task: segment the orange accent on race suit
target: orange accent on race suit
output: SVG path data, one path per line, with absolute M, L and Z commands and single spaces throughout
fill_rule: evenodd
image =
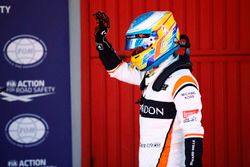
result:
M 194 137 L 198 136 L 203 137 L 205 135 L 203 134 L 199 134 L 193 133 L 191 134 L 186 134 L 185 137 L 187 137 L 194 136 Z
M 188 83 L 192 83 L 198 87 L 198 85 L 194 79 L 190 76 L 186 75 L 187 76 L 184 76 L 178 79 L 174 86 L 172 93 L 172 96 L 174 96 L 177 91 L 183 84 Z
M 168 136 L 166 140 L 167 140 L 165 144 L 164 149 L 159 160 L 159 162 L 157 166 L 158 167 L 166 167 L 168 163 L 169 155 L 170 151 L 170 147 L 172 138 L 172 129 L 174 128 L 171 128 L 171 129 Z

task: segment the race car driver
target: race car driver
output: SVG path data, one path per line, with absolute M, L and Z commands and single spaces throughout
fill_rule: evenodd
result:
M 131 24 L 126 34 L 126 50 L 132 50 L 131 63 L 127 63 L 120 59 L 108 41 L 106 35 L 110 27 L 109 18 L 104 12 L 98 11 L 95 15 L 97 22 L 95 34 L 96 47 L 100 58 L 103 64 L 110 76 L 124 82 L 140 86 L 142 93 L 140 101 L 140 133 L 139 164 L 140 167 L 202 167 L 203 140 L 204 130 L 201 124 L 201 111 L 202 107 L 201 98 L 197 81 L 190 71 L 191 67 L 191 63 L 189 59 L 189 48 L 190 46 L 188 37 L 184 35 L 180 35 L 178 26 L 171 12 L 167 11 L 158 11 L 145 13 L 136 18 Z M 180 47 L 185 47 L 185 52 L 182 56 L 177 53 Z

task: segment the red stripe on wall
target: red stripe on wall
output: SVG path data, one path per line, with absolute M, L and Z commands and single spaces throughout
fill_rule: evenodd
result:
M 82 159 L 82 166 L 86 167 L 91 165 L 91 160 L 91 138 L 91 124 L 90 126 L 91 118 L 90 113 L 91 109 L 90 104 L 90 82 L 90 63 L 89 65 L 90 59 L 90 48 L 89 50 L 91 43 L 87 40 L 82 40 L 85 39 L 89 39 L 90 37 L 90 25 L 85 23 L 89 20 L 90 14 L 90 10 L 89 5 L 90 4 L 83 1 L 82 0 L 80 5 L 81 7 L 80 15 L 81 13 L 81 54 L 85 56 L 81 56 L 81 87 L 81 98 L 82 102 L 81 125 L 82 125 L 81 129 L 82 141 L 81 145 L 82 145 L 81 153 L 83 158 Z

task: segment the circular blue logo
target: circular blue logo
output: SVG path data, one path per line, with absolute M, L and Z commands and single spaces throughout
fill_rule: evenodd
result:
M 35 146 L 43 142 L 47 136 L 49 131 L 48 125 L 45 120 L 38 116 L 33 114 L 22 114 L 12 118 L 7 124 L 5 128 L 5 133 L 8 140 L 15 145 L 21 147 L 30 147 Z
M 12 65 L 19 68 L 29 68 L 34 67 L 42 63 L 45 58 L 47 53 L 47 49 L 46 46 L 43 41 L 36 37 L 31 35 L 20 35 L 10 39 L 5 45 L 3 50 L 5 59 Z

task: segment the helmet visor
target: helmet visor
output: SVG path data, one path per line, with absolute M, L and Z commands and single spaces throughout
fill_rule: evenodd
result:
M 150 36 L 150 34 L 138 34 L 134 35 L 130 35 L 126 36 L 126 39 L 125 50 L 129 50 L 137 48 L 142 47 L 145 49 L 149 47 L 154 41 L 154 37 Z
M 136 38 L 132 39 L 126 38 L 125 50 L 129 50 L 134 49 L 140 47 L 142 47 L 145 42 L 145 39 L 141 38 Z

